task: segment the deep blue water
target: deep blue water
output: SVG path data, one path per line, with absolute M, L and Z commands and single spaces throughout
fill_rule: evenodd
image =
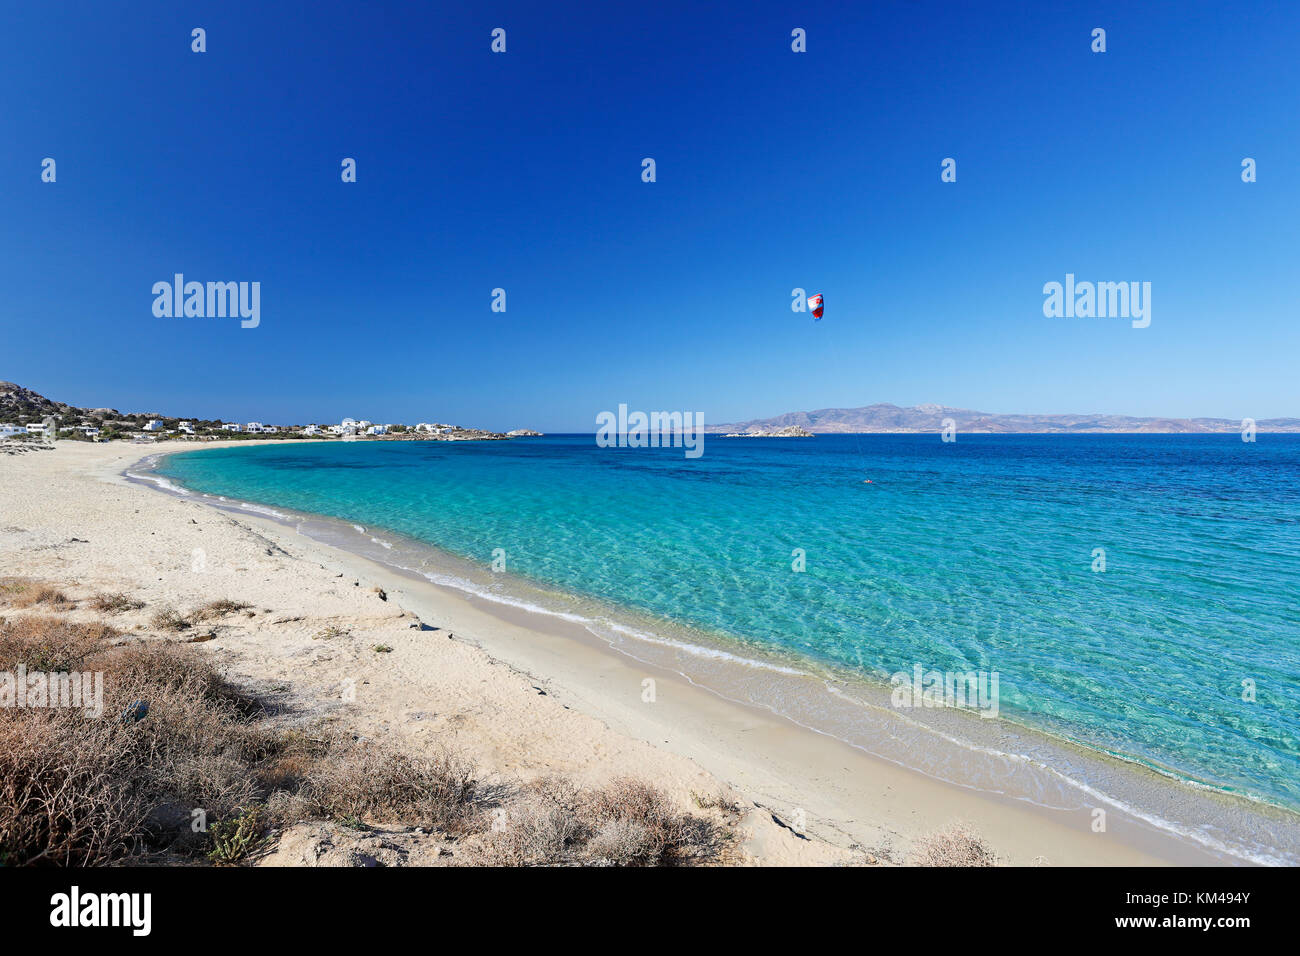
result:
M 502 547 L 509 571 L 752 643 L 883 676 L 914 667 L 999 672 L 1002 715 L 1094 747 L 1135 757 L 1203 782 L 1300 808 L 1300 436 L 1261 435 L 1253 445 L 1233 436 L 968 436 L 946 445 L 936 436 L 819 436 L 813 439 L 706 439 L 703 457 L 691 461 L 678 449 L 600 449 L 590 435 L 478 443 L 396 442 L 268 443 L 182 454 L 165 459 L 161 473 L 200 491 L 333 516 L 411 536 L 485 564 Z M 794 549 L 805 552 L 806 571 L 793 571 Z M 1093 571 L 1096 548 L 1105 549 L 1105 572 Z M 1244 681 L 1254 681 L 1256 700 L 1243 700 Z

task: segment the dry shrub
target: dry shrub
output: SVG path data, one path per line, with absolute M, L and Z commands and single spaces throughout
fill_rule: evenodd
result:
M 86 719 L 80 713 L 67 710 L 18 710 L 0 718 L 0 865 L 47 863 L 63 865 L 90 865 L 106 863 L 131 851 L 150 810 L 139 783 L 140 753 L 133 740 L 111 721 Z
M 182 614 L 170 606 L 164 607 L 155 613 L 152 619 L 153 626 L 159 630 L 179 632 L 189 629 L 199 623 L 250 608 L 248 604 L 229 599 L 221 599 L 211 601 L 191 610 L 188 614 Z
M 311 817 L 389 822 L 437 827 L 448 832 L 464 832 L 470 828 L 475 808 L 477 782 L 472 764 L 446 751 L 427 757 L 402 753 L 367 740 L 349 742 L 335 737 L 306 764 L 306 771 L 292 797 L 279 799 L 273 807 L 280 823 Z
M 677 811 L 663 792 L 641 781 L 624 778 L 595 793 L 589 802 L 592 821 L 597 825 L 596 835 L 587 847 L 589 857 L 624 866 L 653 866 L 703 862 L 715 858 L 720 849 L 720 833 L 711 821 Z
M 41 617 L 20 617 L 0 621 L 0 671 L 12 672 L 21 664 L 31 671 L 63 671 L 82 670 L 87 656 L 97 651 L 107 642 L 117 637 L 117 632 L 109 626 L 99 623 L 72 623 L 61 618 Z
M 221 819 L 254 801 L 257 792 L 248 767 L 274 747 L 271 739 L 243 719 L 238 698 L 202 658 L 185 648 L 156 644 L 104 648 L 102 641 L 112 629 L 45 619 L 0 622 L 0 670 L 13 670 L 20 662 L 30 670 L 102 672 L 104 713 L 96 718 L 79 708 L 0 709 L 0 863 L 107 864 L 144 847 L 147 837 L 166 845 L 195 839 L 189 828 L 189 810 L 201 808 L 213 819 Z M 148 703 L 147 715 L 136 721 L 122 717 L 136 700 Z M 165 809 L 172 808 L 170 823 L 159 825 Z
M 202 621 L 249 609 L 251 605 L 231 599 L 219 599 L 204 604 L 192 611 L 189 616 L 190 621 Z
M 303 819 L 303 807 L 293 794 L 311 774 L 318 761 L 328 752 L 330 744 L 328 739 L 315 738 L 298 731 L 288 730 L 277 735 L 275 748 L 255 767 L 256 779 L 267 793 L 277 795 L 272 799 L 283 811 L 272 815 L 290 823 Z M 295 797 L 286 803 L 285 797 Z M 282 795 L 276 791 L 286 791 Z
M 90 606 L 95 610 L 106 613 L 120 613 L 132 610 L 139 610 L 145 606 L 144 602 L 133 598 L 123 593 L 109 592 L 99 592 L 91 599 Z
M 579 861 L 581 846 L 591 832 L 581 819 L 580 810 L 583 794 L 571 784 L 559 778 L 544 778 L 526 787 L 521 795 L 495 818 L 493 829 L 477 852 L 477 862 L 489 865 L 514 867 L 571 864 Z
M 691 790 L 691 800 L 697 808 L 707 810 L 716 810 L 726 814 L 737 815 L 741 812 L 741 805 L 730 791 L 711 794 L 702 794 Z
M 28 608 L 39 605 L 60 609 L 70 608 L 73 603 L 62 591 L 46 583 L 26 578 L 7 577 L 0 580 L 0 599 L 15 608 Z
M 662 841 L 650 828 L 634 820 L 615 818 L 605 822 L 588 843 L 586 848 L 590 857 L 617 866 L 635 866 L 654 865 L 659 859 L 662 852 Z
M 504 827 L 488 836 L 480 853 L 482 863 L 505 866 L 569 865 L 658 866 L 711 862 L 721 851 L 721 833 L 711 821 L 677 811 L 663 792 L 637 780 L 621 779 L 597 791 L 580 791 L 563 781 L 548 779 L 531 785 L 504 814 Z
M 161 630 L 176 632 L 182 631 L 192 627 L 193 621 L 182 615 L 172 607 L 168 606 L 160 609 L 153 615 L 151 622 L 154 627 Z
M 939 867 L 983 867 L 996 865 L 996 855 L 990 846 L 974 831 L 961 823 L 955 823 L 919 839 L 913 848 L 910 861 L 913 865 Z

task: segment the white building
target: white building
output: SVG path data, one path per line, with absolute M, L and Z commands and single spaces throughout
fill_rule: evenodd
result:
M 263 433 L 272 434 L 278 433 L 279 429 L 277 426 L 263 426 L 262 429 Z
M 90 438 L 98 437 L 100 433 L 100 428 L 93 426 L 77 426 L 74 430 Z
M 230 432 L 240 433 L 243 429 L 243 427 L 237 423 L 223 423 L 220 429 Z
M 191 422 L 185 421 L 178 422 L 178 429 L 180 433 L 190 435 L 195 434 L 195 430 Z
M 27 434 L 44 435 L 46 432 L 46 426 L 42 423 L 29 423 L 26 427 Z
M 154 432 L 163 431 L 165 427 L 164 421 L 160 419 L 154 419 L 145 424 L 143 431 Z
M 0 438 L 7 438 L 14 435 L 27 434 L 28 430 L 25 426 L 14 424 L 0 424 Z
M 388 431 L 388 426 L 381 424 L 374 424 L 366 428 L 366 434 L 373 435 L 385 435 Z
M 262 433 L 265 430 L 261 422 L 248 422 L 245 427 L 245 431 L 250 434 Z
M 318 435 L 322 432 L 318 425 L 311 424 L 302 429 L 302 434 L 307 435 Z

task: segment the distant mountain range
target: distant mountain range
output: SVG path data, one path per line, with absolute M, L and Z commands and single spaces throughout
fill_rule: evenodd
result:
M 1241 420 L 1210 418 L 1187 419 L 1090 414 L 1039 415 L 1035 414 L 997 414 L 930 404 L 905 407 L 882 403 L 856 408 L 825 408 L 812 411 L 790 412 L 770 418 L 705 426 L 706 433 L 738 433 L 800 427 L 816 434 L 851 433 L 934 433 L 942 431 L 946 419 L 951 419 L 958 432 L 973 433 L 1193 433 L 1238 432 L 1243 428 Z M 1258 432 L 1300 432 L 1300 418 L 1275 418 L 1255 421 Z

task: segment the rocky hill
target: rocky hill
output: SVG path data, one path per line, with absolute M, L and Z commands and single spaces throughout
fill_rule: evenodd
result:
M 101 423 L 142 421 L 161 416 L 155 413 L 143 413 L 125 414 L 111 408 L 85 408 L 54 401 L 30 389 L 11 382 L 0 381 L 0 422 L 24 424 L 43 421 L 47 417 L 57 417 L 61 426 L 84 421 L 96 421 Z
M 31 390 L 11 382 L 0 382 L 0 421 L 13 422 L 39 421 L 48 416 L 58 416 L 63 417 L 78 414 L 81 410 L 63 403 L 55 402 Z

